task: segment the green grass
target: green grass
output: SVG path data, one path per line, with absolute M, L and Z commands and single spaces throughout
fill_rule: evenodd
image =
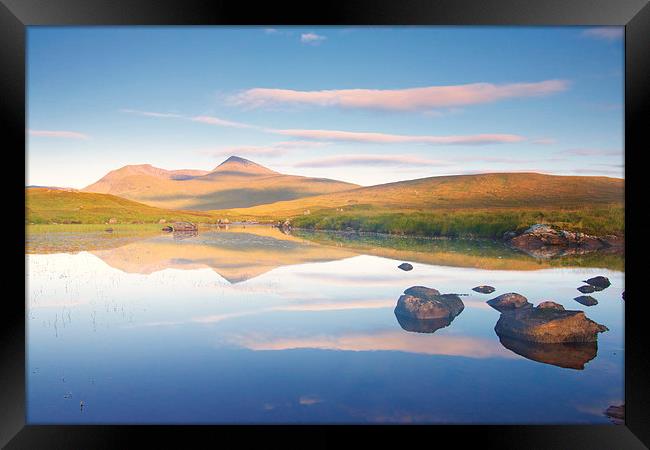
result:
M 624 208 L 620 206 L 575 209 L 571 210 L 539 209 L 532 210 L 520 209 L 471 210 L 447 210 L 426 212 L 410 211 L 393 211 L 362 205 L 349 207 L 343 212 L 331 209 L 317 211 L 307 215 L 297 216 L 292 219 L 292 225 L 299 228 L 318 230 L 348 230 L 404 235 L 435 237 L 457 237 L 500 238 L 506 231 L 522 231 L 535 223 L 544 223 L 563 229 L 597 235 L 615 234 L 624 237 Z
M 157 223 L 161 219 L 171 222 L 176 221 L 205 222 L 215 222 L 217 217 L 209 213 L 190 211 L 180 211 L 168 210 L 147 205 L 108 194 L 85 193 L 76 191 L 54 190 L 43 188 L 31 188 L 26 190 L 26 224 L 106 224 L 112 218 L 116 219 L 119 224 Z

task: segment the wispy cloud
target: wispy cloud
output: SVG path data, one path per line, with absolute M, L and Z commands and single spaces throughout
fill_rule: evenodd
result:
M 619 40 L 623 38 L 624 34 L 624 29 L 621 25 L 620 27 L 598 27 L 586 29 L 582 34 L 585 37 L 600 39 L 611 41 Z
M 192 121 L 213 125 L 228 127 L 241 128 L 258 128 L 253 125 L 248 124 L 239 122 L 232 121 L 210 116 L 196 116 L 191 118 Z
M 328 144 L 324 142 L 304 141 L 295 140 L 297 141 L 286 141 L 260 146 L 228 146 L 217 149 L 206 151 L 202 151 L 202 153 L 208 153 L 217 157 L 235 154 L 246 156 L 261 156 L 274 157 L 281 156 L 294 151 L 304 150 L 317 147 L 322 147 Z
M 335 130 L 282 129 L 269 129 L 268 131 L 273 133 L 305 139 L 309 139 L 323 141 L 340 141 L 351 142 L 380 143 L 384 144 L 391 143 L 417 143 L 439 145 L 474 145 L 497 144 L 516 142 L 524 140 L 522 136 L 511 134 L 489 134 L 467 135 L 436 136 L 426 135 L 403 135 L 369 132 L 355 132 Z
M 370 154 L 354 154 L 350 155 L 342 155 L 304 161 L 296 163 L 293 167 L 310 168 L 318 168 L 348 166 L 399 166 L 403 165 L 420 166 L 442 166 L 449 165 L 448 161 L 430 159 L 409 155 L 392 155 Z
M 45 137 L 57 138 L 72 139 L 89 139 L 88 135 L 82 133 L 70 131 L 54 130 L 34 130 L 30 129 L 28 134 L 32 136 Z
M 532 144 L 541 145 L 551 145 L 557 143 L 557 140 L 553 138 L 539 138 L 530 140 L 531 145 Z
M 145 111 L 128 109 L 120 109 L 120 112 L 128 113 L 150 117 L 171 118 L 183 118 L 183 116 L 178 114 L 172 113 L 165 113 Z
M 290 104 L 301 104 L 321 106 L 336 106 L 346 108 L 360 108 L 404 111 L 413 110 L 423 110 L 487 103 L 512 98 L 544 96 L 567 90 L 569 85 L 569 81 L 556 79 L 530 83 L 516 83 L 497 85 L 489 83 L 477 83 L 460 85 L 440 86 L 387 90 L 369 89 L 354 89 L 307 91 L 266 88 L 253 88 L 236 95 L 231 99 L 233 103 L 246 106 L 256 107 L 271 106 L 279 103 Z
M 569 156 L 584 156 L 588 157 L 597 156 L 623 156 L 623 151 L 621 150 L 602 149 L 594 148 L 576 148 L 572 149 L 563 150 L 556 153 Z
M 325 36 L 310 32 L 310 33 L 302 33 L 300 39 L 302 43 L 313 45 L 318 45 L 323 41 L 327 39 L 327 37 Z

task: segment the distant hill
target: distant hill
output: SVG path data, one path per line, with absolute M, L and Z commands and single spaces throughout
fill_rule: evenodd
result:
M 168 210 L 150 206 L 108 194 L 89 193 L 60 189 L 42 188 L 26 188 L 26 222 L 31 223 L 104 223 L 113 218 L 117 219 L 119 223 L 144 222 L 152 223 L 164 219 L 168 221 L 185 220 L 199 222 L 208 222 L 215 218 L 207 213 Z
M 343 208 L 359 205 L 365 205 L 394 210 L 413 210 L 417 211 L 469 209 L 513 208 L 556 208 L 567 209 L 610 204 L 622 204 L 624 199 L 624 180 L 615 178 L 583 176 L 560 176 L 535 173 L 492 173 L 486 174 L 432 177 L 357 188 L 335 193 L 247 208 L 240 208 L 231 212 L 254 215 L 301 215 L 307 210 L 313 211 L 324 208 Z
M 358 187 L 358 185 L 324 178 L 314 178 L 281 174 L 246 159 L 235 156 L 231 156 L 211 171 L 185 170 L 177 170 L 171 171 L 157 168 L 150 165 L 130 165 L 110 172 L 98 181 L 84 188 L 83 192 L 108 193 L 161 208 L 195 210 L 210 210 L 252 206 L 335 192 Z

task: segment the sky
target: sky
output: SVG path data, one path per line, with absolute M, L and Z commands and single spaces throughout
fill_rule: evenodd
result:
M 367 185 L 432 176 L 493 172 L 534 172 L 565 175 L 624 177 L 624 27 L 420 27 L 31 27 L 27 35 L 27 185 L 83 188 L 111 171 L 130 164 L 147 164 L 166 169 L 212 169 L 231 155 L 243 157 L 283 173 L 330 178 Z

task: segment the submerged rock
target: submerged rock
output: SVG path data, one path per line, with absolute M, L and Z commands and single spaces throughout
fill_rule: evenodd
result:
M 489 294 L 494 292 L 495 290 L 495 288 L 491 286 L 484 285 L 480 285 L 480 286 L 475 287 L 472 289 L 473 291 L 485 294 Z
M 598 276 L 582 281 L 596 288 L 599 288 L 596 290 L 601 290 L 606 288 L 610 286 L 611 284 L 610 280 L 606 277 L 602 276 Z
M 405 271 L 409 271 L 413 269 L 413 267 L 410 263 L 406 263 L 406 262 L 399 265 L 398 268 Z
M 596 291 L 596 289 L 594 286 L 588 285 L 584 285 L 579 287 L 576 289 L 582 293 L 592 293 Z
M 405 290 L 412 293 L 410 294 L 406 293 L 399 298 L 394 311 L 397 316 L 401 316 L 412 319 L 424 320 L 439 319 L 452 319 L 456 316 L 464 309 L 464 305 L 460 297 L 454 294 L 434 294 L 437 290 L 433 289 L 429 290 L 421 286 L 416 286 Z
M 614 424 L 621 425 L 625 423 L 625 405 L 623 404 L 618 406 L 612 405 L 607 408 L 604 413 Z
M 549 343 L 569 343 L 596 342 L 598 333 L 608 331 L 607 327 L 588 319 L 582 311 L 565 310 L 559 305 L 553 302 L 544 302 L 542 307 L 538 306 L 534 308 L 521 308 L 511 311 L 503 312 L 494 328 L 498 335 L 530 342 Z
M 575 298 L 574 299 L 574 300 L 586 306 L 593 306 L 598 304 L 598 301 L 594 298 L 590 296 L 580 296 Z
M 540 343 L 530 342 L 500 335 L 498 335 L 501 343 L 504 347 L 519 355 L 531 360 L 564 368 L 579 370 L 584 370 L 584 365 L 593 359 L 597 356 L 597 342 L 579 343 Z
M 515 293 L 506 293 L 487 301 L 488 305 L 501 312 L 511 310 L 522 308 L 527 308 L 532 307 L 532 304 L 528 302 L 527 298 L 519 294 Z

